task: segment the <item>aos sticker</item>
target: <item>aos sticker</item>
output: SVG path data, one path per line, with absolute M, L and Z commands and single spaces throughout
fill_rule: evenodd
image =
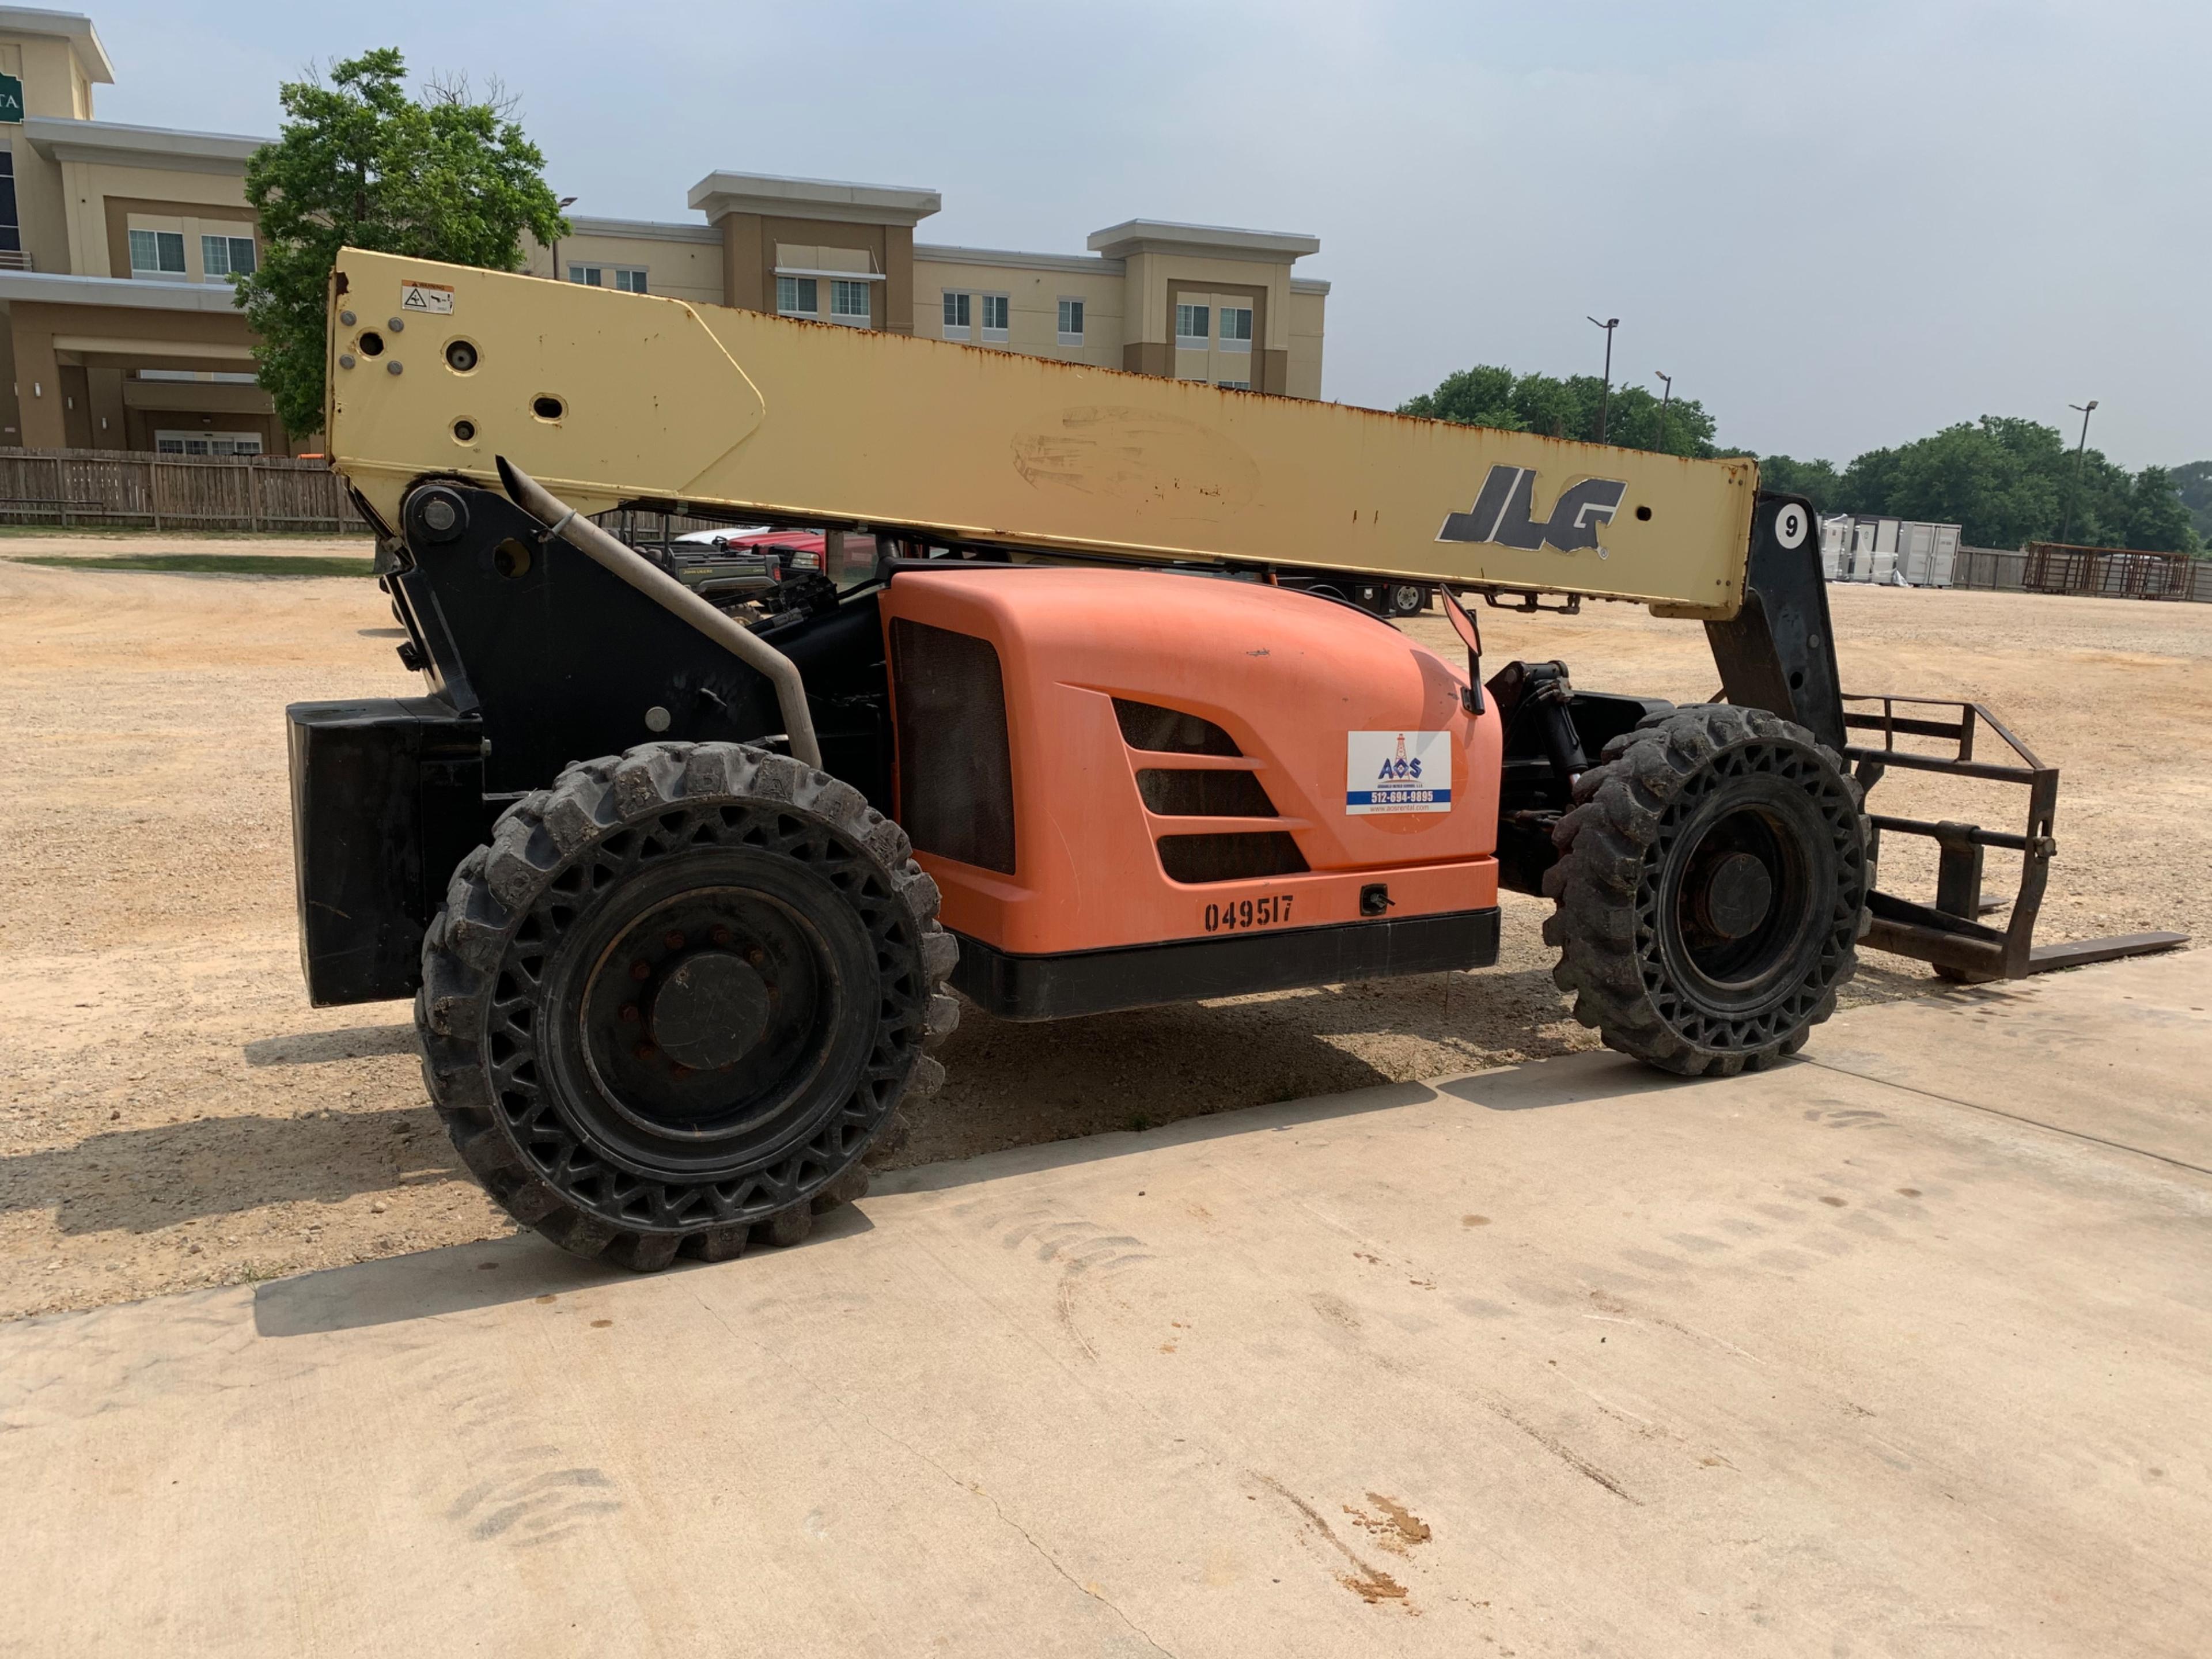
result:
M 1349 732 L 1347 735 L 1346 814 L 1444 813 L 1451 810 L 1452 734 L 1443 731 Z
M 453 311 L 454 291 L 452 286 L 412 279 L 404 279 L 401 285 L 399 309 L 403 313 L 452 315 Z

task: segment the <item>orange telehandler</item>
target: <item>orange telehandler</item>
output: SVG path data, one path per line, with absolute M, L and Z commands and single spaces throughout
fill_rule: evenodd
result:
M 421 697 L 295 705 L 289 711 L 303 966 L 318 1004 L 415 995 L 429 1089 L 466 1163 L 511 1214 L 571 1250 L 641 1268 L 804 1237 L 816 1212 L 854 1196 L 903 1097 L 933 1092 L 960 998 L 1018 1021 L 1492 963 L 1504 888 L 1551 896 L 1558 982 L 1611 1047 L 1679 1073 L 1726 1075 L 1793 1054 L 1833 1008 L 1862 940 L 1989 978 L 2176 942 L 2167 934 L 2035 951 L 2031 935 L 2049 856 L 2057 776 L 1974 707 L 1845 708 L 1808 504 L 1759 494 L 1750 459 L 1692 460 L 1454 426 L 348 250 L 331 279 L 327 428 L 332 458 L 371 526 Z M 1548 595 L 1628 600 L 1706 625 L 1723 696 L 1697 707 L 1577 689 L 1557 661 L 1484 667 L 1470 599 Z M 822 532 L 823 558 L 746 606 L 720 608 L 588 517 L 620 507 Z M 1865 817 L 1862 789 L 1896 765 L 2026 784 L 2024 833 Z M 1336 578 L 1437 588 L 1466 653 L 1452 662 L 1328 590 Z M 1877 831 L 1934 836 L 1943 870 L 1934 906 L 1875 890 Z M 2023 888 L 2002 932 L 1981 921 L 1980 857 L 1993 845 L 2022 854 Z M 2007 765 L 1972 755 L 1985 730 L 2019 751 Z

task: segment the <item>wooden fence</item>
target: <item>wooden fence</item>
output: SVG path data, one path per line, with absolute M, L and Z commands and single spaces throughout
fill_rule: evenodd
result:
M 191 457 L 104 450 L 0 448 L 0 524 L 241 531 L 341 532 L 363 529 L 339 478 L 322 460 L 272 457 Z

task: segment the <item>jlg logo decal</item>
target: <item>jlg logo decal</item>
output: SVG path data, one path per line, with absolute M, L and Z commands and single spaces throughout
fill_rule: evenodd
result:
M 1498 544 L 1530 551 L 1547 544 L 1565 553 L 1598 545 L 1597 528 L 1609 523 L 1620 507 L 1626 489 L 1626 482 L 1590 477 L 1575 483 L 1560 495 L 1547 520 L 1536 520 L 1533 514 L 1533 495 L 1536 475 L 1534 470 L 1498 464 L 1492 467 L 1471 512 L 1449 514 L 1437 538 L 1440 541 Z

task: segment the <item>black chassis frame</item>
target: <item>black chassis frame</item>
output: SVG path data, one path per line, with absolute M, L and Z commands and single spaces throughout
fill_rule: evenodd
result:
M 602 568 L 501 495 L 458 480 L 426 479 L 409 494 L 397 532 L 361 505 L 380 535 L 381 584 L 407 636 L 398 653 L 428 681 L 423 697 L 294 704 L 288 711 L 303 969 L 317 1006 L 404 998 L 417 988 L 421 939 L 457 864 L 514 799 L 550 783 L 563 765 L 655 739 L 782 744 L 782 722 L 766 679 Z M 1050 1018 L 1170 1000 L 1488 964 L 1498 952 L 1496 910 L 1374 921 L 1240 939 L 1189 941 L 1051 958 L 1017 957 L 967 940 L 960 988 L 1010 1018 Z M 1784 549 L 1772 533 L 1785 497 L 1761 497 L 1755 513 L 1747 600 L 1735 622 L 1707 624 L 1727 698 L 1783 713 L 1840 750 L 1844 723 L 1815 541 Z M 800 670 L 826 769 L 890 813 L 896 771 L 878 585 L 797 607 L 757 626 Z M 1577 691 L 1568 702 L 1571 744 L 1514 700 L 1507 713 L 1499 848 L 1503 884 L 1534 892 L 1551 860 L 1550 827 L 1568 804 L 1569 768 L 1662 703 Z M 458 509 L 437 529 L 422 510 L 434 497 Z M 1491 694 L 1508 702 L 1511 670 L 1492 680 Z

